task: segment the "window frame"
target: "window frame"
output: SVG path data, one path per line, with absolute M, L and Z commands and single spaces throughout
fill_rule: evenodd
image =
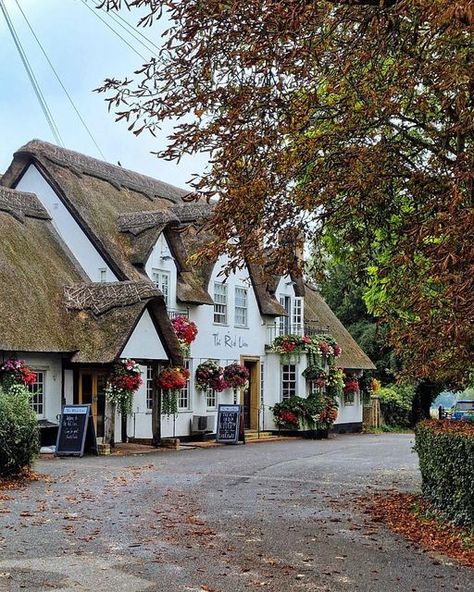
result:
M 37 369 L 31 369 L 36 375 L 36 380 L 34 384 L 28 386 L 28 390 L 30 393 L 30 405 L 35 414 L 37 418 L 42 418 L 46 417 L 46 370 L 41 368 Z M 41 403 L 32 400 L 38 395 L 38 391 L 34 392 L 33 388 L 37 386 L 38 382 L 38 375 L 42 375 L 42 389 L 40 393 L 41 397 Z M 42 412 L 40 414 L 37 410 L 38 405 L 41 405 Z
M 241 328 L 248 328 L 248 322 L 249 300 L 249 292 L 248 288 L 241 286 L 235 286 L 234 293 L 234 326 Z M 237 294 L 240 290 L 244 295 L 244 305 L 237 304 Z M 237 311 L 243 311 L 243 315 L 244 321 L 243 323 L 238 322 L 237 317 Z
M 178 405 L 178 413 L 183 412 L 191 412 L 191 396 L 192 392 L 191 387 L 192 365 L 192 359 L 184 359 L 184 367 L 189 370 L 191 376 L 187 379 L 185 387 L 179 390 L 177 403 Z M 185 394 L 187 402 L 186 406 L 182 406 L 181 403 Z
M 298 385 L 297 376 L 297 364 L 281 364 L 280 383 L 280 398 L 282 402 L 297 394 Z M 290 384 L 293 384 L 293 388 L 291 388 Z M 286 370 L 287 367 L 290 370 Z
M 153 383 L 153 368 L 150 364 L 146 366 L 145 390 L 145 396 L 147 413 L 148 412 L 152 411 L 153 407 L 153 392 L 154 388 Z
M 171 271 L 158 268 L 152 268 L 151 272 L 152 274 L 152 280 L 154 284 L 162 293 L 164 298 L 165 304 L 168 308 L 170 305 L 170 298 L 171 276 Z M 163 279 L 166 278 L 166 289 L 163 289 L 164 284 Z
M 228 326 L 228 311 L 229 307 L 228 292 L 228 285 L 222 282 L 214 281 L 213 296 L 214 305 L 213 310 L 213 324 L 215 325 Z M 217 295 L 216 288 L 218 286 L 223 289 L 223 293 Z M 216 315 L 224 316 L 224 321 L 216 321 Z M 220 307 L 218 306 L 223 307 L 223 312 L 216 311 L 216 307 Z M 218 302 L 218 297 L 223 297 L 225 300 L 222 302 Z

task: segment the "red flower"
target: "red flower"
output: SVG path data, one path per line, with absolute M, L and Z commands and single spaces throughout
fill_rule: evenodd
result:
M 341 347 L 337 344 L 335 344 L 333 348 L 334 354 L 335 357 L 339 357 L 341 355 L 342 351 Z
M 279 418 L 281 422 L 287 424 L 295 426 L 298 426 L 299 424 L 298 418 L 296 414 L 291 411 L 287 410 L 282 410 L 279 415 Z
M 311 338 L 309 337 L 310 336 L 304 335 L 302 339 L 302 342 L 305 344 L 311 344 L 312 342 Z
M 195 323 L 183 316 L 178 316 L 171 320 L 171 322 L 174 330 L 178 338 L 179 339 L 189 346 L 195 339 L 198 333 L 198 329 Z
M 166 368 L 161 371 L 157 379 L 157 383 L 158 387 L 164 390 L 178 390 L 184 388 L 188 379 L 190 375 L 189 370 L 185 369 L 187 368 L 176 367 L 174 368 Z
M 328 343 L 324 341 L 320 341 L 322 342 L 319 342 L 319 348 L 323 356 L 327 356 L 329 352 L 330 347 Z

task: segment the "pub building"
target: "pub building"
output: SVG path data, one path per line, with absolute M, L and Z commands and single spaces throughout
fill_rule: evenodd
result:
M 21 357 L 38 374 L 31 403 L 40 421 L 56 423 L 63 403 L 90 403 L 99 441 L 107 435 L 107 415 L 104 391 L 109 372 L 117 360 L 129 358 L 139 362 L 144 382 L 133 398 L 132 409 L 125 422 L 115 418 L 114 438 L 149 442 L 156 436 L 184 438 L 215 433 L 218 404 L 242 403 L 247 431 L 276 431 L 272 406 L 293 395 L 308 396 L 311 386 L 302 374 L 308 363 L 306 352 L 294 357 L 282 357 L 274 348 L 275 339 L 283 335 L 327 334 L 337 341 L 343 351 L 337 365 L 356 376 L 375 367 L 326 304 L 316 289 L 296 276 L 275 277 L 269 280 L 257 265 L 247 265 L 225 277 L 222 272 L 227 262 L 224 255 L 196 265 L 191 257 L 211 238 L 203 226 L 212 209 L 205 203 L 183 201 L 188 192 L 155 179 L 36 139 L 20 148 L 0 182 L 0 223 L 3 231 L 0 249 L 0 305 L 1 309 L 0 354 L 4 358 Z M 223 368 L 235 363 L 245 366 L 250 376 L 245 389 L 198 389 L 195 370 L 210 359 Z M 156 377 L 161 368 L 184 364 L 189 370 L 190 378 L 178 394 L 177 414 L 157 416 Z M 359 392 L 349 398 L 341 397 L 335 431 L 360 431 L 362 424 L 362 401 Z M 199 331 L 188 349 L 181 348 L 171 323 L 177 318 L 193 321 Z

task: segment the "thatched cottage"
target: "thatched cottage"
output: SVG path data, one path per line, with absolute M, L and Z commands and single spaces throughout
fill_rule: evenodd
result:
M 179 413 L 162 419 L 162 434 L 185 437 L 192 434 L 196 416 L 207 417 L 207 429 L 213 432 L 218 404 L 240 399 L 245 408 L 247 429 L 275 429 L 271 406 L 292 394 L 307 395 L 308 387 L 302 373 L 306 363 L 305 355 L 284 364 L 271 347 L 277 335 L 328 332 L 342 345 L 341 367 L 357 372 L 374 366 L 314 289 L 295 278 L 283 277 L 268 282 L 257 266 L 248 266 L 224 279 L 221 272 L 227 262 L 223 256 L 198 267 L 189 259 L 207 237 L 200 227 L 210 212 L 209 205 L 184 201 L 187 192 L 154 179 L 35 139 L 19 150 L 0 183 L 18 191 L 4 190 L 0 210 L 1 221 L 14 221 L 15 241 L 22 234 L 22 247 L 0 249 L 0 267 L 11 275 L 7 293 L 0 292 L 1 317 L 10 326 L 0 334 L 0 352 L 40 355 L 29 360 L 35 370 L 41 368 L 41 356 L 55 356 L 58 366 L 42 375 L 44 406 L 37 409 L 39 416 L 53 420 L 64 402 L 97 400 L 95 415 L 98 426 L 103 420 L 103 384 L 108 366 L 119 357 L 131 356 L 143 365 L 144 385 L 135 396 L 133 410 L 126 427 L 129 438 L 150 439 L 153 433 L 152 414 L 154 377 L 159 367 L 177 362 L 180 354 L 169 320 L 179 314 L 196 322 L 199 332 L 186 361 L 192 376 L 178 398 Z M 238 395 L 230 390 L 201 392 L 195 388 L 194 373 L 201 362 L 211 359 L 223 366 L 236 362 L 246 365 L 250 375 L 249 386 Z M 362 408 L 359 396 L 348 405 L 341 401 L 337 423 L 339 429 L 358 430 L 362 424 Z M 48 327 L 30 336 L 30 327 L 15 327 L 16 310 L 24 310 L 26 317 L 48 320 Z M 12 274 L 31 267 L 21 289 L 11 282 Z M 14 216 L 8 209 L 14 201 L 36 204 Z M 54 248 L 58 272 L 47 251 L 36 251 L 40 242 Z M 51 335 L 51 344 L 42 349 L 39 335 Z M 26 229 L 31 225 L 48 238 L 42 240 Z M 38 299 L 30 292 L 32 284 L 38 292 Z M 150 341 L 137 335 L 143 329 Z

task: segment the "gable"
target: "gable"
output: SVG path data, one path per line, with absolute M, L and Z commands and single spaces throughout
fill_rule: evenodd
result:
M 164 348 L 148 310 L 146 309 L 140 319 L 120 355 L 121 358 L 145 359 L 154 360 L 167 360 L 168 356 Z

